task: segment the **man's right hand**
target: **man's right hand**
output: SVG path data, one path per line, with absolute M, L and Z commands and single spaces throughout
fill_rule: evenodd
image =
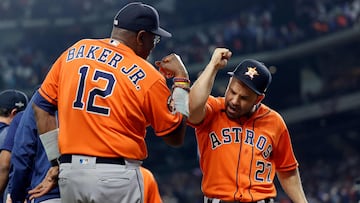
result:
M 42 182 L 33 189 L 28 192 L 30 196 L 29 199 L 30 200 L 40 197 L 45 194 L 47 193 L 54 188 L 55 188 L 58 183 L 59 166 L 54 166 L 50 168 L 49 169 L 45 177 Z
M 216 48 L 213 53 L 212 57 L 209 63 L 209 65 L 213 66 L 214 67 L 218 70 L 221 69 L 227 65 L 228 61 L 231 57 L 232 56 L 232 52 L 228 49 L 224 48 Z
M 174 53 L 164 57 L 161 61 L 157 61 L 156 60 L 155 65 L 159 67 L 160 72 L 167 78 L 178 77 L 183 78 L 187 78 L 188 80 L 189 76 L 187 70 L 181 59 L 178 55 Z

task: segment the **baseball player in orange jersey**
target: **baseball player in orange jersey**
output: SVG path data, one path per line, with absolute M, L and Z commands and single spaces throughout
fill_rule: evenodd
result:
M 59 183 L 61 199 L 63 203 L 88 202 L 127 203 L 144 202 L 144 189 L 140 174 L 139 167 L 147 156 L 146 144 L 144 140 L 147 126 L 152 126 L 157 136 L 162 137 L 166 143 L 172 146 L 179 146 L 183 144 L 188 113 L 188 88 L 190 83 L 187 71 L 180 58 L 175 54 L 171 54 L 156 62 L 162 73 L 169 77 L 174 76 L 174 86 L 171 92 L 167 86 L 165 77 L 146 60 L 152 50 L 162 37 L 171 37 L 170 33 L 159 27 L 159 19 L 158 12 L 151 6 L 137 2 L 128 4 L 119 11 L 114 18 L 111 38 L 101 39 L 84 39 L 77 42 L 60 55 L 50 70 L 35 97 L 33 106 L 36 118 L 39 133 L 49 160 L 56 166 L 57 155 L 60 163 L 59 174 Z M 58 109 L 59 129 L 57 135 L 54 111 Z M 174 109 L 170 106 L 172 99 L 174 104 Z M 56 171 L 57 166 L 49 170 Z
M 294 155 L 288 130 L 285 123 L 279 114 L 261 102 L 271 81 L 271 75 L 265 65 L 255 60 L 248 59 L 241 62 L 234 71 L 229 73 L 231 77 L 224 97 L 214 97 L 210 94 L 217 72 L 225 67 L 232 53 L 226 48 L 216 48 L 209 63 L 191 88 L 189 99 L 189 108 L 190 114 L 188 121 L 195 129 L 199 153 L 200 166 L 203 173 L 202 188 L 205 203 L 232 202 L 260 202 L 264 203 L 273 202 L 276 195 L 276 191 L 273 181 L 276 174 L 284 190 L 293 202 L 298 203 L 307 202 L 302 187 L 298 170 L 298 163 Z
M 144 203 L 162 203 L 162 200 L 159 192 L 158 185 L 155 178 L 151 172 L 151 171 L 143 167 L 140 167 L 140 170 L 143 177 L 144 185 Z

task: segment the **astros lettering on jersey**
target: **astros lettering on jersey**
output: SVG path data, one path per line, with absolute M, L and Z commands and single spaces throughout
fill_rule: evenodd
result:
M 280 115 L 262 103 L 258 110 L 248 119 L 244 121 L 236 120 L 230 120 L 227 116 L 224 109 L 224 98 L 216 98 L 210 95 L 206 107 L 206 116 L 204 121 L 197 125 L 191 125 L 196 128 L 196 137 L 199 149 L 200 166 L 203 173 L 202 188 L 204 195 L 211 197 L 230 201 L 236 199 L 246 202 L 250 202 L 276 196 L 276 192 L 273 182 L 276 170 L 281 171 L 286 171 L 295 169 L 298 165 L 291 147 L 289 148 L 290 139 L 288 131 L 284 122 Z

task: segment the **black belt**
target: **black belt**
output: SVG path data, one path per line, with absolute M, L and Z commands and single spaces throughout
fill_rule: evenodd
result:
M 95 157 L 96 159 L 96 163 L 101 164 L 112 164 L 125 165 L 125 159 L 121 157 L 114 158 L 112 157 Z M 64 154 L 59 157 L 59 162 L 62 163 L 72 163 L 72 156 L 74 155 L 68 154 Z

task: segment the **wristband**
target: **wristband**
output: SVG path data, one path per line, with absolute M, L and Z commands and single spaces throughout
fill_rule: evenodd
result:
M 172 89 L 174 90 L 175 87 L 178 87 L 183 89 L 187 91 L 188 93 L 190 90 L 190 80 L 186 78 L 181 78 L 175 77 L 174 79 L 173 77 L 173 81 L 174 83 Z
M 185 90 L 182 88 L 175 87 L 173 91 L 172 96 L 174 102 L 175 110 L 176 112 L 180 112 L 182 114 L 187 117 L 189 116 L 189 92 Z
M 186 86 L 190 86 L 190 83 L 188 82 L 174 82 L 175 85 Z
M 178 77 L 174 77 L 173 80 L 174 84 L 176 82 L 186 82 L 190 84 L 190 80 L 187 78 Z
M 186 90 L 188 92 L 190 92 L 190 87 L 185 85 L 181 85 L 175 84 L 172 86 L 173 91 L 175 88 L 180 88 Z

